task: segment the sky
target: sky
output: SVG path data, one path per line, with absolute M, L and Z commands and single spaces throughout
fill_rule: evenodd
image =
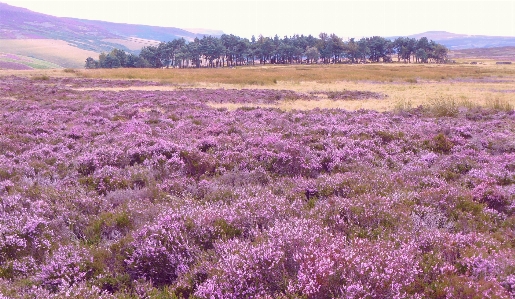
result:
M 124 23 L 183 28 L 202 28 L 222 31 L 226 33 L 249 38 L 253 35 L 273 36 L 277 33 L 280 37 L 301 34 L 318 36 L 319 32 L 334 33 L 342 37 L 360 37 L 377 35 L 386 37 L 403 36 L 431 31 L 446 31 L 454 33 L 474 35 L 515 36 L 515 0 L 490 1 L 450 0 L 443 1 L 431 0 L 360 0 L 308 0 L 304 1 L 292 0 L 171 0 L 0 0 L 8 4 L 59 17 L 68 17 Z

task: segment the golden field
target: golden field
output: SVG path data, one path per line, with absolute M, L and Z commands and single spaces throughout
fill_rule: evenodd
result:
M 370 91 L 384 95 L 384 99 L 335 100 L 319 97 L 315 100 L 290 99 L 271 106 L 286 110 L 323 108 L 336 108 L 352 110 L 367 109 L 382 111 L 429 105 L 445 102 L 456 106 L 502 106 L 509 109 L 515 105 L 515 65 L 495 65 L 495 61 L 488 61 L 477 65 L 461 64 L 443 65 L 397 64 L 335 65 L 304 65 L 278 66 L 272 65 L 231 68 L 207 69 L 115 69 L 77 70 L 2 71 L 0 75 L 43 76 L 73 76 L 89 78 L 143 80 L 160 81 L 160 86 L 132 87 L 130 89 L 170 90 L 181 88 L 245 88 L 286 89 L 304 93 L 315 92 L 335 92 L 347 90 Z M 215 107 L 231 109 L 242 107 L 237 104 L 211 104 Z
M 3 39 L 0 43 L 0 52 L 32 57 L 36 57 L 41 60 L 65 67 L 81 67 L 84 65 L 85 61 L 88 56 L 95 57 L 99 57 L 97 52 L 80 49 L 61 40 L 41 39 Z M 7 71 L 1 70 L 2 73 Z
M 91 78 L 136 79 L 158 80 L 163 82 L 184 84 L 195 83 L 220 83 L 242 85 L 273 85 L 279 82 L 317 82 L 322 83 L 342 81 L 371 81 L 388 82 L 403 81 L 412 83 L 419 80 L 431 80 L 438 81 L 456 78 L 479 78 L 497 76 L 515 76 L 515 68 L 509 66 L 485 65 L 446 65 L 396 64 L 370 64 L 362 65 L 358 64 L 350 65 L 345 64 L 331 65 L 261 65 L 233 68 L 151 69 L 108 69 L 84 70 L 80 72 L 81 76 Z

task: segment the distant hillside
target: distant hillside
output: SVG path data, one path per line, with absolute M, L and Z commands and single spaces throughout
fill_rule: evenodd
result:
M 472 35 L 456 34 L 443 31 L 430 31 L 422 33 L 409 36 L 409 37 L 418 39 L 424 36 L 431 40 L 444 45 L 452 50 L 464 49 L 483 48 L 505 47 L 510 46 L 515 46 L 515 37 L 484 36 L 480 35 Z
M 128 38 L 133 37 L 150 40 L 161 41 L 170 41 L 179 38 L 184 38 L 187 40 L 192 40 L 196 37 L 202 37 L 204 34 L 209 35 L 209 33 L 201 33 L 203 32 L 196 33 L 190 32 L 183 29 L 171 27 L 161 27 L 144 25 L 126 24 L 114 23 L 102 21 L 86 20 L 67 18 L 65 19 L 82 24 L 87 26 L 87 28 L 102 28 L 110 33 L 120 37 Z
M 54 63 L 64 67 L 84 67 L 85 54 L 90 53 L 96 54 L 116 48 L 122 49 L 128 52 L 137 53 L 143 46 L 154 45 L 162 41 L 169 41 L 181 37 L 189 40 L 206 35 L 217 35 L 215 33 L 224 34 L 220 31 L 196 29 L 192 32 L 178 28 L 141 25 L 112 23 L 108 22 L 56 17 L 31 11 L 27 9 L 0 3 L 0 52 L 16 54 Z M 75 53 L 78 55 L 58 60 L 54 57 L 60 53 Z M 56 45 L 64 45 L 61 51 L 55 48 Z M 19 47 L 28 43 L 31 47 Z
M 498 61 L 515 61 L 515 46 L 507 46 L 505 47 L 484 48 L 466 49 L 461 49 L 451 50 L 448 56 L 452 59 L 490 59 Z
M 0 61 L 6 61 L 7 58 L 16 56 L 23 57 L 33 58 L 37 60 L 49 62 L 45 64 L 41 64 L 37 67 L 33 65 L 26 63 L 27 60 L 11 61 L 19 64 L 23 64 L 31 68 L 52 68 L 61 67 L 80 68 L 84 67 L 85 62 L 85 58 L 98 56 L 97 52 L 85 50 L 71 45 L 62 40 L 46 39 L 0 39 L 0 54 L 12 54 L 10 55 L 0 55 Z M 7 68 L 5 65 L 1 68 Z

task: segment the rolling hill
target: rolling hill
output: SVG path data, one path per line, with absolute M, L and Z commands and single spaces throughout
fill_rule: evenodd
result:
M 507 46 L 503 47 L 483 48 L 466 49 L 451 50 L 448 55 L 450 59 L 478 60 L 485 60 L 508 61 L 515 61 L 515 46 Z
M 418 39 L 422 37 L 426 37 L 431 40 L 444 45 L 451 50 L 456 50 L 480 48 L 497 48 L 511 46 L 515 46 L 515 37 L 494 36 L 474 35 L 457 34 L 444 31 L 429 31 L 427 32 L 411 35 L 409 37 Z
M 502 61 L 515 61 L 515 37 L 490 36 L 474 35 L 457 34 L 444 31 L 430 31 L 422 33 L 409 36 L 409 37 L 418 39 L 424 36 L 431 40 L 444 45 L 451 50 L 449 53 L 449 58 L 454 59 L 488 59 Z
M 224 32 L 218 31 L 197 29 L 193 32 L 178 28 L 128 24 L 122 24 L 100 21 L 56 17 L 5 4 L 0 2 L 0 53 L 18 55 L 49 62 L 53 65 L 78 68 L 84 66 L 85 57 L 94 56 L 103 51 L 109 51 L 113 48 L 123 49 L 128 52 L 137 53 L 143 46 L 154 45 L 162 41 L 169 41 L 181 37 L 191 41 L 196 37 L 201 37 L 206 34 L 211 35 L 220 35 Z M 11 64 L 1 64 L 6 66 Z

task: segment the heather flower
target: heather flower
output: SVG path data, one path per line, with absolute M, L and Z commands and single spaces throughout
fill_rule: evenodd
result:
M 179 215 L 170 214 L 161 216 L 155 225 L 145 226 L 136 233 L 135 239 L 131 244 L 133 248 L 132 252 L 126 260 L 127 267 L 132 276 L 136 278 L 144 278 L 149 280 L 156 285 L 160 285 L 172 283 L 180 276 L 188 271 L 191 264 L 195 261 L 195 257 L 198 253 L 198 249 L 187 234 L 187 228 L 184 219 Z
M 92 269 L 91 264 L 93 260 L 88 251 L 84 249 L 69 245 L 60 247 L 48 260 L 43 266 L 39 275 L 39 279 L 44 287 L 54 292 L 63 287 L 69 287 L 86 280 L 92 273 Z
M 26 78 L 2 77 L 0 89 L 16 100 L 0 98 L 0 291 L 10 296 L 48 298 L 79 297 L 90 298 L 135 295 L 143 298 L 161 295 L 208 298 L 277 297 L 336 298 L 409 298 L 477 296 L 503 298 L 513 297 L 514 255 L 509 245 L 515 208 L 514 115 L 489 110 L 455 111 L 448 117 L 435 117 L 419 109 L 402 114 L 321 109 L 292 111 L 258 107 L 292 98 L 319 100 L 314 95 L 282 90 L 244 89 L 179 89 L 172 91 L 136 91 L 72 90 L 76 87 L 152 86 L 160 83 L 145 81 L 103 80 L 83 78 L 52 78 L 38 83 Z M 212 102 L 256 105 L 234 110 L 211 108 Z M 118 287 L 107 294 L 98 289 L 101 279 L 108 277 Z

